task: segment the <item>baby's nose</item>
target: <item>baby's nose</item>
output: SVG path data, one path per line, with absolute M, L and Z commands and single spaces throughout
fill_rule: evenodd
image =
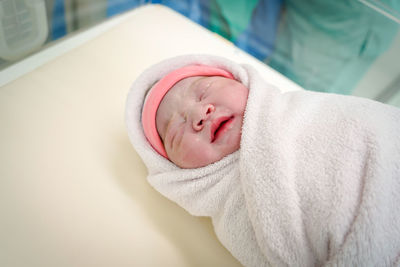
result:
M 199 131 L 203 129 L 205 121 L 207 121 L 212 113 L 215 111 L 215 106 L 211 104 L 208 104 L 204 105 L 199 105 L 195 110 L 194 114 L 194 118 L 192 122 L 193 128 L 195 131 Z

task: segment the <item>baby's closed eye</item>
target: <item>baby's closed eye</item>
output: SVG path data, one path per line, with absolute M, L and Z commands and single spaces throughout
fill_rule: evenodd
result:
M 200 91 L 199 89 L 197 95 L 198 101 L 202 101 L 203 99 L 207 97 L 207 93 L 209 88 L 210 88 L 211 84 L 210 82 L 204 83 L 204 81 L 201 85 L 200 83 Z
M 201 90 L 200 91 L 197 95 L 197 101 L 200 102 L 205 98 L 206 89 L 205 88 Z

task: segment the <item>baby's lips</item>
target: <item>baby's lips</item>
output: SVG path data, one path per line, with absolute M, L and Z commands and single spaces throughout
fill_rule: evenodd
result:
M 220 128 L 221 123 L 230 119 L 232 117 L 230 116 L 221 116 L 212 120 L 211 126 L 210 129 L 210 142 L 214 142 L 215 138 L 216 131 Z

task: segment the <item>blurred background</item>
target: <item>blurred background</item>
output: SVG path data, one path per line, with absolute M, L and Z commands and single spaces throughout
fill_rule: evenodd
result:
M 400 107 L 400 0 L 394 0 L 296 0 L 161 0 L 157 1 L 137 0 L 0 0 L 0 71 L 38 51 L 63 40 L 69 36 L 94 26 L 112 17 L 146 4 L 159 4 L 167 6 L 226 39 L 308 90 L 362 96 Z

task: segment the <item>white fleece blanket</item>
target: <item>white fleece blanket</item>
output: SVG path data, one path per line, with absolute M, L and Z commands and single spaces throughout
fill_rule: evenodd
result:
M 380 103 L 355 97 L 300 91 L 282 93 L 262 79 L 252 67 L 238 64 L 223 58 L 204 55 L 191 55 L 169 59 L 149 68 L 134 83 L 128 96 L 126 108 L 126 121 L 130 140 L 148 168 L 148 181 L 158 191 L 196 216 L 211 216 L 216 234 L 223 244 L 244 266 L 399 266 L 400 243 L 400 110 Z M 193 63 L 207 64 L 228 70 L 250 90 L 244 120 L 240 150 L 211 165 L 196 169 L 180 169 L 154 151 L 144 137 L 140 121 L 141 107 L 147 90 L 159 79 L 171 70 Z

